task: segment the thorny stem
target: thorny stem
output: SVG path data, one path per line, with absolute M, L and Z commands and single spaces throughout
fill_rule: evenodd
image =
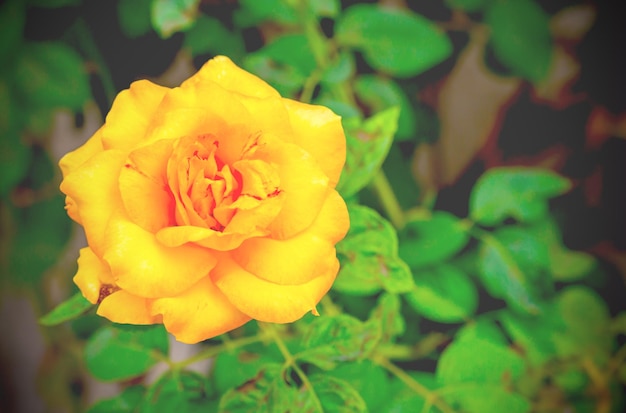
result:
M 386 176 L 381 168 L 377 173 L 371 183 L 371 186 L 374 190 L 382 206 L 393 226 L 397 229 L 401 229 L 405 223 L 404 213 Z
M 377 354 L 374 358 L 374 362 L 384 368 L 399 379 L 408 387 L 424 398 L 426 403 L 422 412 L 427 412 L 430 410 L 430 406 L 434 406 L 444 413 L 455 413 L 455 410 L 451 407 L 433 391 L 432 391 L 417 381 L 402 369 L 391 362 L 385 357 Z
M 323 407 L 308 377 L 300 367 L 280 336 L 276 330 L 273 324 L 268 324 L 259 322 L 258 324 L 262 331 L 268 333 L 269 337 L 272 338 L 285 360 L 284 367 L 291 367 L 311 394 L 314 405 L 319 413 L 324 413 Z

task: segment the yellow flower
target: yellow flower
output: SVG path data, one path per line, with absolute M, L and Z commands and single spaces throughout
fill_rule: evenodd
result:
M 161 323 L 181 342 L 194 343 L 235 329 L 251 319 L 280 323 L 293 322 L 312 310 L 332 285 L 339 268 L 334 245 L 344 237 L 349 225 L 345 203 L 335 190 L 345 159 L 345 139 L 339 117 L 328 109 L 281 98 L 277 91 L 260 79 L 234 65 L 228 58 L 219 56 L 206 63 L 199 72 L 175 88 L 162 87 L 145 80 L 137 81 L 117 96 L 103 126 L 83 146 L 63 157 L 60 163 L 64 178 L 60 188 L 65 195 L 68 214 L 85 229 L 89 247 L 81 250 L 75 282 L 90 302 L 99 304 L 98 314 L 118 323 L 141 324 Z

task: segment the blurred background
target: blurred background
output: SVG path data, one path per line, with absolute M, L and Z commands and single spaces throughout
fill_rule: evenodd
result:
M 116 94 L 135 80 L 147 78 L 166 86 L 177 86 L 211 57 L 222 54 L 269 82 L 284 96 L 328 105 L 345 119 L 371 116 L 394 105 L 400 108 L 399 125 L 383 168 L 405 212 L 424 206 L 462 218 L 468 216 L 470 193 L 483 172 L 502 166 L 542 167 L 571 179 L 572 189 L 551 199 L 549 209 L 565 248 L 593 257 L 596 264 L 577 279 L 596 289 L 613 316 L 626 308 L 626 187 L 626 95 L 623 14 L 607 1 L 593 0 L 382 0 L 378 1 L 214 0 L 5 0 L 0 3 L 0 244 L 1 272 L 0 321 L 5 328 L 0 339 L 0 412 L 66 412 L 118 391 L 117 384 L 101 384 L 86 374 L 78 356 L 83 342 L 103 321 L 91 314 L 67 329 L 41 327 L 36 320 L 77 290 L 72 283 L 79 248 L 86 243 L 81 229 L 68 220 L 58 186 L 61 178 L 57 163 L 63 154 L 81 145 L 101 126 Z M 307 41 L 301 3 L 328 41 L 333 59 L 326 71 L 318 71 L 315 51 Z M 367 187 L 358 194 L 360 201 L 386 213 Z M 488 311 L 498 303 L 487 294 L 482 294 L 478 311 Z M 337 91 L 348 86 L 353 98 L 340 100 Z

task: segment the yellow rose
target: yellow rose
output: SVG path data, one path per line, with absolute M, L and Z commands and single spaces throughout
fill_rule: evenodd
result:
M 272 87 L 220 55 L 206 63 L 199 72 L 175 88 L 162 87 L 145 80 L 137 81 L 117 96 L 103 126 L 83 146 L 61 158 L 60 165 L 64 177 L 61 187 L 69 216 L 84 227 L 89 246 L 81 250 L 75 282 L 89 302 L 98 303 L 98 314 L 118 323 L 139 324 L 161 323 L 181 342 L 194 343 L 227 332 L 253 319 L 279 323 L 296 321 L 315 306 L 332 285 L 339 268 L 334 245 L 344 237 L 349 225 L 345 203 L 335 190 L 345 159 L 345 139 L 339 117 L 328 109 L 283 98 Z

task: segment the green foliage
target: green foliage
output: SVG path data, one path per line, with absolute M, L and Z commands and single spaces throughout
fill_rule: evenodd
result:
M 398 124 L 398 119 L 400 111 L 398 107 L 393 107 L 380 112 L 364 121 L 358 118 L 349 118 L 344 121 L 347 145 L 347 160 L 338 187 L 341 194 L 345 197 L 349 197 L 355 194 L 368 184 L 380 168 L 391 146 Z
M 478 302 L 478 294 L 475 286 L 467 274 L 451 265 L 443 264 L 432 268 L 415 271 L 415 287 L 405 296 L 408 302 L 415 311 L 429 319 L 444 323 L 454 323 L 468 320 L 475 312 Z
M 58 306 L 39 320 L 40 324 L 47 326 L 53 326 L 74 319 L 82 314 L 92 307 L 92 305 L 89 301 L 85 299 L 82 293 L 78 292 Z
M 335 290 L 356 295 L 371 295 L 383 289 L 392 293 L 401 293 L 409 291 L 413 286 L 411 275 L 409 268 L 397 255 L 398 242 L 396 233 L 391 224 L 372 209 L 362 206 L 349 206 L 351 226 L 348 234 L 337 246 L 338 255 L 342 266 L 334 286 Z
M 399 255 L 411 268 L 417 268 L 442 262 L 450 258 L 461 250 L 467 243 L 470 237 L 463 222 L 449 213 L 441 211 L 436 211 L 428 216 L 419 216 L 407 222 L 405 226 L 399 233 L 400 242 Z
M 94 307 L 78 292 L 39 320 L 43 330 L 53 349 L 42 370 L 62 351 L 70 355 L 55 375 L 58 383 L 75 383 L 86 375 L 121 384 L 118 396 L 79 407 L 76 395 L 68 391 L 75 411 L 129 413 L 218 411 L 222 413 L 352 412 L 513 413 L 560 411 L 621 411 L 625 404 L 620 394 L 626 384 L 623 339 L 626 334 L 626 310 L 623 305 L 614 312 L 594 288 L 603 287 L 606 266 L 589 252 L 570 250 L 564 240 L 563 218 L 551 199 L 586 184 L 538 167 L 503 167 L 487 169 L 452 213 L 438 208 L 437 185 L 419 180 L 419 172 L 432 166 L 416 153 L 438 140 L 441 103 L 434 100 L 473 42 L 472 28 L 485 27 L 489 42 L 480 52 L 493 55 L 512 75 L 530 82 L 532 89 L 546 79 L 554 49 L 549 23 L 555 11 L 547 13 L 537 0 L 445 0 L 439 5 L 455 12 L 449 21 L 435 21 L 414 12 L 413 2 L 353 2 L 334 0 L 201 1 L 197 0 L 117 0 L 117 23 L 130 43 L 170 39 L 167 45 L 176 48 L 177 61 L 200 65 L 202 56 L 224 54 L 274 87 L 285 97 L 328 106 L 341 116 L 347 143 L 347 160 L 337 188 L 348 204 L 351 228 L 336 248 L 341 268 L 331 292 L 317 306 L 320 317 L 310 314 L 291 324 L 253 323 L 198 345 L 192 357 L 178 362 L 169 359 L 168 336 L 162 326 L 116 325 L 88 310 Z M 56 143 L 48 138 L 58 108 L 80 113 L 101 93 L 90 88 L 89 80 L 113 90 L 110 73 L 121 66 L 105 60 L 83 30 L 85 5 L 79 0 L 7 0 L 0 7 L 0 201 L 2 270 L 7 286 L 38 290 L 35 297 L 44 297 L 46 286 L 69 281 L 73 269 L 60 260 L 73 230 L 57 191 Z M 62 35 L 34 41 L 24 36 L 32 12 L 65 7 L 79 15 Z M 467 32 L 471 43 L 452 42 L 455 32 Z M 207 370 L 191 370 L 191 364 L 211 358 Z M 448 72 L 436 73 L 437 84 L 427 84 L 434 68 Z M 166 370 L 157 377 L 152 376 L 158 363 Z M 469 207 L 467 217 L 458 213 Z
M 86 344 L 84 353 L 86 366 L 91 374 L 103 381 L 109 381 L 129 379 L 140 375 L 146 372 L 166 355 L 168 351 L 167 335 L 162 325 L 154 326 L 144 326 L 109 325 L 101 328 L 90 337 Z
M 98 401 L 87 410 L 86 413 L 132 413 L 137 411 L 137 407 L 141 402 L 145 393 L 145 388 L 142 386 L 132 386 L 123 390 L 120 394 L 115 397 Z
M 452 53 L 452 45 L 447 36 L 442 32 L 430 21 L 419 15 L 407 12 L 402 12 L 373 5 L 358 4 L 350 7 L 344 12 L 338 20 L 335 32 L 336 39 L 341 46 L 352 48 L 362 51 L 367 62 L 375 69 L 400 77 L 412 76 L 424 72 L 447 58 Z
M 152 28 L 152 24 L 150 11 L 152 6 L 153 0 L 120 0 L 117 5 L 118 18 L 121 28 L 129 38 L 135 38 L 143 35 L 149 32 Z
M 207 53 L 220 54 L 224 54 L 236 61 L 240 60 L 245 54 L 245 48 L 243 40 L 240 36 L 226 28 L 218 19 L 204 15 L 200 15 L 195 21 L 194 25 L 185 33 L 184 45 L 190 52 L 194 56 Z
M 536 2 L 529 0 L 503 1 L 493 1 L 487 9 L 485 16 L 485 23 L 489 26 L 491 33 L 490 42 L 497 57 L 516 74 L 533 82 L 539 82 L 546 77 L 552 59 L 553 47 L 549 24 L 549 17 Z
M 485 225 L 497 225 L 510 216 L 521 222 L 533 222 L 545 217 L 548 212 L 548 206 L 545 201 L 549 198 L 566 192 L 572 186 L 568 180 L 550 171 L 534 168 L 505 167 L 491 169 L 482 176 L 473 188 L 470 200 L 470 217 L 478 223 Z
M 150 16 L 153 27 L 162 38 L 167 38 L 177 32 L 189 29 L 193 24 L 197 16 L 198 8 L 200 0 L 152 0 L 150 12 Z
M 395 81 L 375 75 L 363 75 L 355 78 L 354 89 L 355 93 L 358 98 L 369 106 L 374 113 L 379 112 L 391 107 L 398 106 L 400 109 L 400 114 L 398 120 L 398 126 L 396 134 L 397 139 L 401 140 L 405 140 L 413 137 L 416 131 L 416 122 L 415 118 L 412 114 L 411 102 L 402 89 Z
M 33 107 L 66 107 L 73 110 L 80 110 L 90 97 L 90 89 L 87 74 L 81 58 L 76 52 L 61 42 L 47 42 L 45 43 L 27 43 L 21 47 L 16 63 L 17 69 L 13 76 L 16 90 L 20 93 L 19 97 L 25 105 Z
M 360 360 L 368 356 L 376 346 L 380 338 L 380 330 L 377 324 L 372 322 L 362 322 L 355 318 L 346 314 L 342 314 L 332 317 L 326 317 L 320 318 L 311 323 L 308 331 L 303 340 L 304 350 L 297 355 L 298 359 L 310 363 L 327 370 L 334 368 L 336 363 L 354 360 Z
M 8 269 L 10 278 L 16 285 L 27 286 L 36 285 L 47 270 L 56 262 L 71 234 L 71 223 L 65 218 L 64 203 L 64 197 L 59 194 L 31 205 L 27 207 L 13 210 L 13 233 L 11 254 L 8 261 Z

